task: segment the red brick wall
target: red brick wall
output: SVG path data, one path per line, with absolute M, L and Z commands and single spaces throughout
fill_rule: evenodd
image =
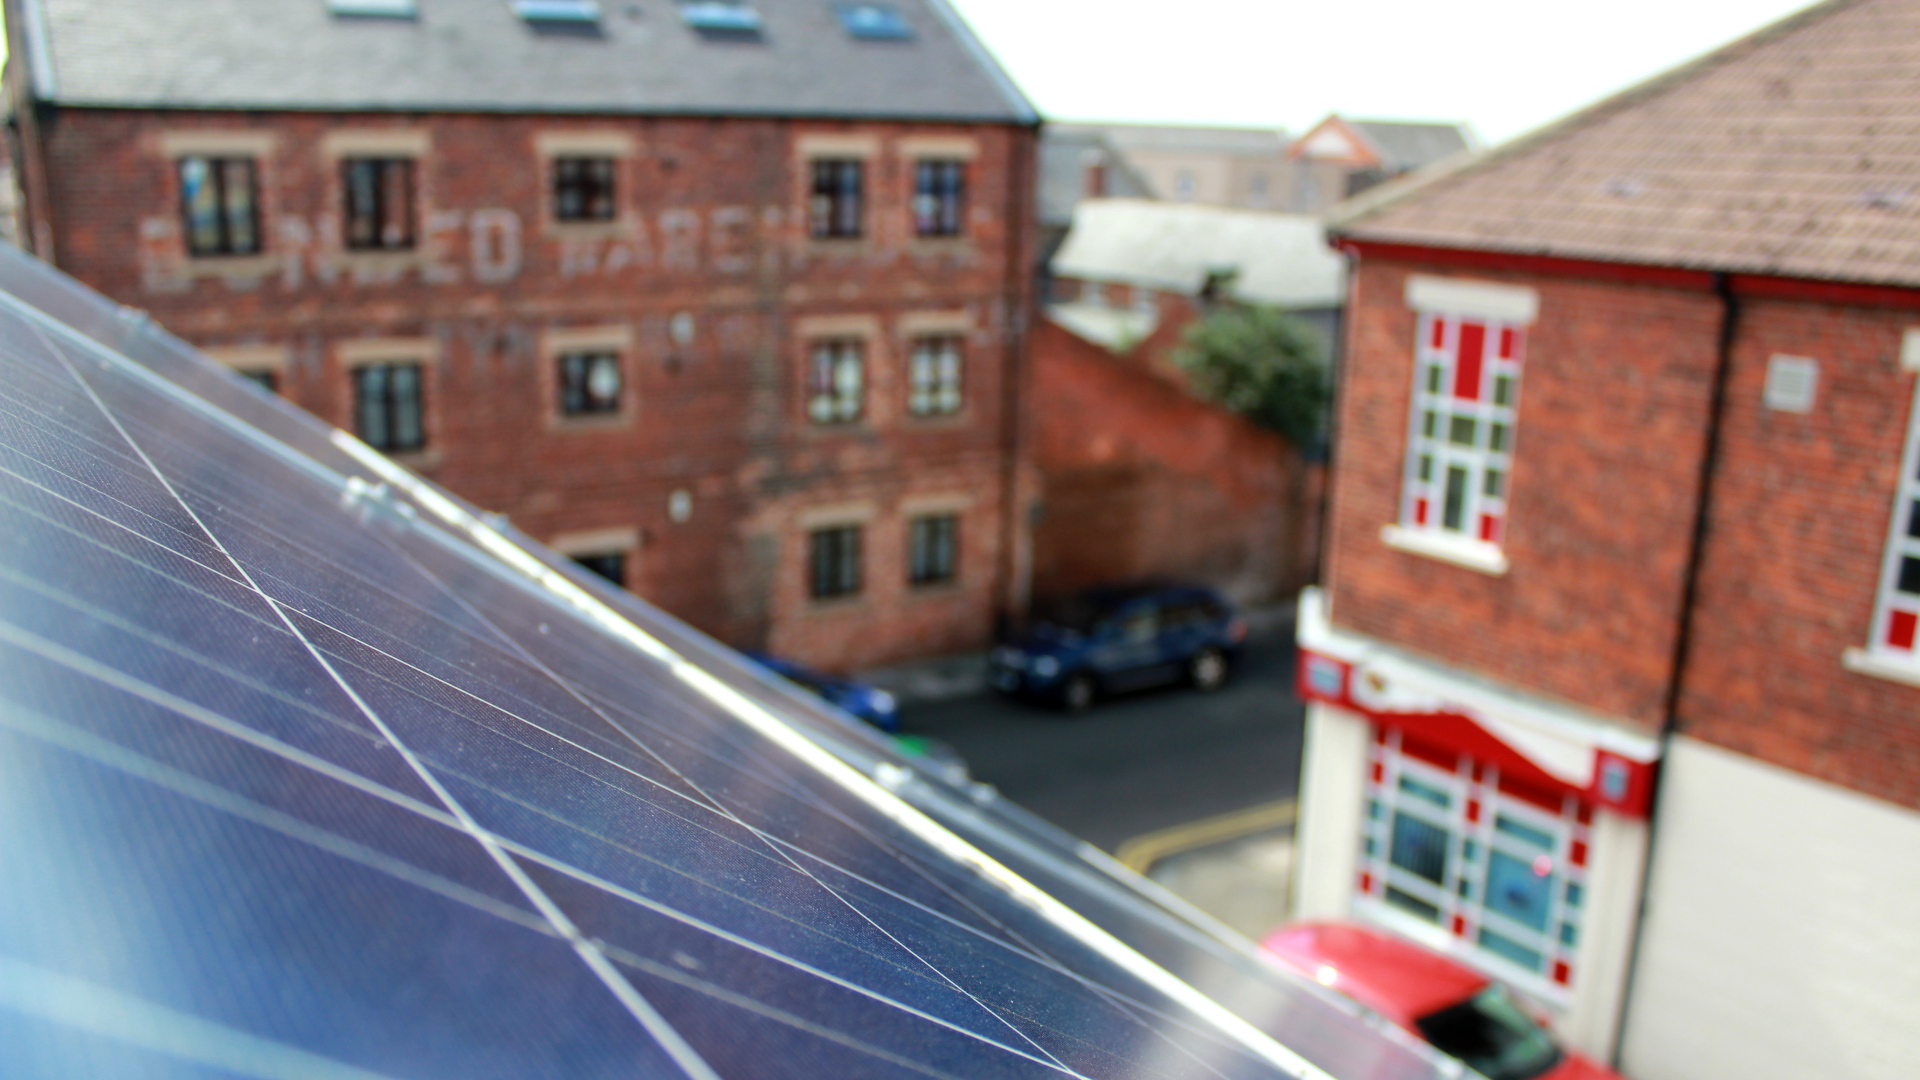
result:
M 1681 728 L 1692 736 L 1905 806 L 1920 808 L 1920 689 L 1842 669 L 1843 652 L 1867 644 L 1916 377 L 1898 368 L 1902 330 L 1920 324 L 1920 313 L 1748 299 L 1744 305 L 1729 380 L 1696 615 L 1680 707 Z M 1769 357 L 1777 353 L 1812 358 L 1820 363 L 1816 404 L 1806 415 L 1767 409 L 1762 398 Z
M 1028 303 L 1032 133 L 1010 127 L 690 118 L 175 113 L 63 110 L 46 128 L 58 265 L 200 346 L 273 344 L 292 351 L 282 392 L 330 422 L 351 428 L 351 383 L 337 353 L 340 342 L 366 337 L 432 338 L 439 355 L 426 374 L 430 448 L 407 462 L 485 508 L 504 512 L 534 536 L 633 525 L 644 535 L 629 578 L 638 593 L 724 639 L 842 668 L 985 642 L 1006 581 L 1001 555 L 1009 445 L 1005 407 Z M 260 168 L 267 258 L 235 274 L 213 274 L 188 262 L 179 233 L 177 184 L 161 135 L 194 129 L 271 131 L 276 142 Z M 341 252 L 337 166 L 322 153 L 323 138 L 344 128 L 403 128 L 428 132 L 432 148 L 418 167 L 419 255 L 397 268 L 371 268 Z M 537 135 L 563 131 L 617 132 L 635 145 L 618 172 L 619 225 L 587 240 L 553 228 Z M 623 359 L 631 407 L 614 423 L 557 424 L 551 358 L 539 349 L 543 331 L 606 325 L 630 327 L 634 343 Z M 868 345 L 867 417 L 832 431 L 806 423 L 801 405 L 805 317 L 871 316 L 879 333 Z M 868 165 L 867 237 L 851 242 L 808 239 L 802 135 L 870 135 L 879 149 Z M 867 592 L 860 601 L 820 607 L 804 596 L 804 511 L 851 499 L 874 504 Z M 929 136 L 974 140 L 965 240 L 920 241 L 910 236 L 911 163 L 900 141 Z M 961 583 L 940 596 L 907 596 L 899 569 L 902 498 L 967 493 Z M 904 404 L 907 320 L 931 312 L 967 318 L 964 412 L 934 421 L 907 417 Z M 690 521 L 668 520 L 669 493 L 684 489 L 694 497 Z M 679 312 L 693 315 L 693 339 L 679 343 L 669 330 Z
M 1662 719 L 1672 664 L 1708 409 L 1720 305 L 1711 293 L 1533 275 L 1470 271 L 1366 259 L 1360 264 L 1348 316 L 1346 365 L 1339 404 L 1329 578 L 1334 622 L 1477 673 L 1651 728 Z M 1414 271 L 1529 286 L 1539 291 L 1539 315 L 1528 336 L 1520 391 L 1504 551 L 1511 567 L 1498 578 L 1386 546 L 1381 528 L 1398 520 L 1413 378 L 1415 315 L 1404 302 L 1406 279 Z
M 1184 300 L 1164 297 L 1162 329 L 1128 356 L 1118 356 L 1042 319 L 1033 336 L 1033 406 L 1029 418 L 1032 460 L 1044 479 L 1043 513 L 1035 531 L 1035 594 L 1059 595 L 1098 583 L 1159 576 L 1213 583 L 1243 601 L 1266 600 L 1298 590 L 1307 570 L 1302 548 L 1310 507 L 1303 505 L 1300 458 L 1284 439 L 1194 398 L 1166 374 L 1164 353 L 1192 314 Z

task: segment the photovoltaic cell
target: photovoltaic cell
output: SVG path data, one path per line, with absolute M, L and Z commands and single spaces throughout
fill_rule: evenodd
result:
M 225 1077 L 1258 1077 L 1325 1075 L 1396 1080 L 1438 1076 L 1421 1050 L 1366 1026 L 1351 1008 L 1264 965 L 1251 950 L 979 788 L 919 771 L 876 735 L 781 685 L 708 640 L 223 372 L 155 329 L 10 249 L 0 252 L 0 859 L 0 1034 L 8 1076 Z

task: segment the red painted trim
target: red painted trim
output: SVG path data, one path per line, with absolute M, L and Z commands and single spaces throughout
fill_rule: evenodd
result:
M 1335 239 L 1335 246 L 1356 259 L 1377 258 L 1485 270 L 1540 274 L 1617 281 L 1704 292 L 1713 291 L 1714 273 L 1656 266 L 1487 251 L 1387 243 L 1340 237 Z
M 1853 306 L 1870 306 L 1920 309 L 1920 289 L 1915 289 L 1757 275 L 1736 274 L 1730 276 L 1730 284 L 1736 295 L 1767 299 L 1794 300 Z
M 1714 272 L 1671 267 L 1491 251 L 1369 241 L 1347 237 L 1335 237 L 1333 245 L 1357 260 L 1368 257 L 1479 269 L 1629 282 L 1696 291 L 1712 291 Z M 1858 306 L 1920 309 L 1920 289 L 1769 275 L 1736 273 L 1728 275 L 1730 286 L 1738 296 Z

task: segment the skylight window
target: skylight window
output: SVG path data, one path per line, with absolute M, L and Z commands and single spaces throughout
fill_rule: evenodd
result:
M 699 30 L 738 33 L 757 33 L 762 25 L 759 13 L 747 4 L 728 0 L 692 0 L 680 4 L 680 12 L 684 22 L 689 26 Z
M 340 16 L 387 18 L 414 18 L 418 15 L 416 0 L 326 0 L 328 10 L 332 14 Z
M 597 23 L 602 15 L 598 0 L 512 0 L 513 11 L 526 21 L 540 22 Z
M 913 36 L 912 30 L 898 10 L 889 4 L 861 2 L 835 4 L 838 16 L 847 33 L 856 39 L 869 40 L 910 40 Z

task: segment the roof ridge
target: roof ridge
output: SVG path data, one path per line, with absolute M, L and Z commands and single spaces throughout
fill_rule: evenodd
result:
M 1459 181 L 1593 125 L 1597 121 L 1654 98 L 1711 71 L 1722 64 L 1868 0 L 1826 0 L 1787 15 L 1693 59 L 1649 77 L 1560 118 L 1548 122 L 1486 151 L 1464 151 L 1376 186 L 1334 207 L 1326 217 L 1329 236 L 1341 236 L 1370 216 L 1447 183 Z

